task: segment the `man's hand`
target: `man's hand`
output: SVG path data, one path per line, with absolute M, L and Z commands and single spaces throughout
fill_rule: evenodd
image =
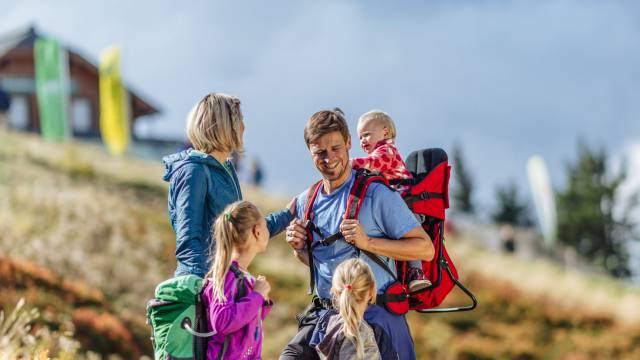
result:
M 346 241 L 351 244 L 363 250 L 367 250 L 369 243 L 370 239 L 357 219 L 344 219 L 340 226 L 340 230 Z
M 305 221 L 298 219 L 293 219 L 290 223 L 286 228 L 286 240 L 290 247 L 296 250 L 301 250 L 305 248 L 306 237 L 307 235 L 305 228 Z

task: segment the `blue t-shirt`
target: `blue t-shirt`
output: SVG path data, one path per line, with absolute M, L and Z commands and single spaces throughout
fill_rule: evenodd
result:
M 369 237 L 399 239 L 408 232 L 420 225 L 414 215 L 398 193 L 379 183 L 371 183 L 363 200 L 358 219 L 364 230 Z M 316 293 L 320 298 L 329 299 L 333 272 L 338 265 L 347 259 L 359 257 L 370 265 L 375 277 L 378 293 L 383 293 L 387 286 L 394 282 L 394 278 L 367 256 L 359 251 L 353 246 L 341 239 L 328 246 L 318 246 L 313 249 L 313 256 L 315 272 Z M 324 194 L 321 186 L 312 208 L 312 219 L 326 237 L 338 231 L 345 212 L 347 200 L 353 183 L 355 179 L 355 171 L 352 171 L 351 177 L 342 185 L 330 194 Z M 304 219 L 304 203 L 307 197 L 308 190 L 299 195 L 296 202 L 298 218 Z M 383 256 L 379 256 L 388 266 L 395 273 L 395 261 Z M 314 232 L 312 241 L 317 241 L 321 238 Z

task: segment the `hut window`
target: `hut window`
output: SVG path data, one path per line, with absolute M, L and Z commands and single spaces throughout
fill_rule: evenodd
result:
M 29 105 L 28 100 L 26 96 L 17 95 L 13 95 L 11 98 L 11 103 L 8 114 L 8 122 L 11 128 L 24 130 L 28 128 L 29 122 Z
M 72 101 L 71 119 L 72 119 L 73 132 L 79 134 L 86 134 L 91 132 L 91 106 L 89 100 L 86 98 L 77 98 Z

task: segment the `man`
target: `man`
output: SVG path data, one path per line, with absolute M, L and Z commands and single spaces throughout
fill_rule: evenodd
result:
M 381 184 L 371 184 L 363 200 L 358 219 L 343 220 L 348 196 L 355 177 L 349 158 L 351 140 L 347 124 L 341 111 L 336 109 L 320 111 L 314 114 L 305 126 L 304 137 L 315 165 L 322 177 L 321 188 L 312 206 L 313 222 L 325 235 L 341 231 L 345 241 L 337 241 L 328 246 L 318 246 L 313 251 L 314 280 L 315 284 L 314 294 L 321 300 L 313 301 L 317 305 L 299 316 L 299 332 L 284 349 L 280 359 L 317 359 L 318 355 L 313 347 L 316 322 L 329 303 L 332 277 L 335 268 L 346 259 L 359 257 L 370 265 L 375 277 L 378 295 L 396 280 L 380 266 L 358 249 L 366 250 L 377 255 L 388 264 L 389 268 L 395 270 L 394 260 L 430 260 L 435 252 L 431 241 L 398 193 Z M 370 305 L 365 313 L 365 320 L 373 326 L 384 331 L 401 359 L 416 359 L 409 328 L 404 317 L 395 315 L 378 305 Z M 296 210 L 298 218 L 293 220 L 287 228 L 286 239 L 298 259 L 305 264 L 309 265 L 309 255 L 305 246 L 306 233 L 304 225 L 304 203 L 308 193 L 304 192 L 297 197 Z M 313 232 L 313 241 L 320 241 L 320 236 Z

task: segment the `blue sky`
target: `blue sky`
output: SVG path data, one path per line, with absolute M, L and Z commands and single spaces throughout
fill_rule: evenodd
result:
M 397 122 L 399 149 L 405 154 L 417 148 L 441 147 L 450 152 L 455 142 L 460 143 L 477 185 L 477 200 L 484 204 L 491 204 L 495 185 L 513 179 L 526 186 L 525 163 L 529 156 L 540 153 L 548 162 L 555 186 L 562 186 L 564 163 L 575 155 L 578 136 L 618 157 L 640 148 L 640 127 L 640 6 L 631 1 L 460 1 L 453 2 L 259 1 L 228 2 L 196 1 L 180 4 L 168 1 L 49 2 L 1 0 L 0 29 L 1 33 L 33 23 L 41 30 L 95 60 L 106 46 L 119 43 L 123 52 L 123 71 L 127 82 L 162 107 L 164 113 L 138 129 L 142 134 L 183 137 L 185 116 L 190 108 L 206 92 L 219 91 L 237 95 L 242 100 L 247 126 L 245 141 L 248 154 L 259 158 L 265 166 L 268 189 L 289 195 L 303 190 L 317 177 L 302 139 L 302 129 L 310 114 L 323 108 L 339 106 L 345 111 L 355 136 L 355 121 L 360 114 L 375 107 L 388 111 Z M 351 155 L 362 156 L 362 151 L 354 147 Z

